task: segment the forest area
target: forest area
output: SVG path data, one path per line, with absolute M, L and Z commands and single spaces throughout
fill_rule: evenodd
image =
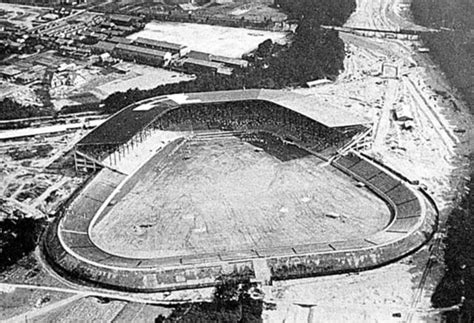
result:
M 445 74 L 450 83 L 458 90 L 460 95 L 464 100 L 473 114 L 474 108 L 471 103 L 474 102 L 474 65 L 472 62 L 474 58 L 474 40 L 472 32 L 474 29 L 474 1 L 470 0 L 419 0 L 412 3 L 412 10 L 416 23 L 429 27 L 442 30 L 438 33 L 428 33 L 422 35 L 423 42 L 430 50 L 430 56 Z
M 443 72 L 450 83 L 456 88 L 472 114 L 474 110 L 472 103 L 474 99 L 474 66 L 472 62 L 474 58 L 474 39 L 471 34 L 474 29 L 474 2 L 470 0 L 420 0 L 412 2 L 412 10 L 416 23 L 429 27 L 440 29 L 440 33 L 433 33 L 422 35 L 423 41 L 430 50 L 430 56 Z M 470 181 L 466 184 L 468 188 L 464 196 L 460 197 L 459 205 L 450 213 L 446 225 L 448 234 L 442 242 L 446 245 L 444 259 L 446 268 L 445 273 L 432 298 L 432 302 L 435 307 L 441 308 L 453 306 L 462 303 L 461 311 L 448 312 L 444 318 L 449 322 L 472 322 L 474 318 L 474 218 L 472 214 L 472 207 L 474 200 L 472 192 L 474 187 L 472 178 L 473 174 L 471 169 Z M 473 156 L 471 152 L 470 159 L 472 163 Z

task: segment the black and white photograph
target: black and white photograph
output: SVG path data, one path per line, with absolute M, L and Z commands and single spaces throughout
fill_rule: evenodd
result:
M 392 322 L 474 323 L 474 214 L 473 210 L 474 110 L 474 0 L 0 0 L 0 322 L 229 323 L 287 323 Z

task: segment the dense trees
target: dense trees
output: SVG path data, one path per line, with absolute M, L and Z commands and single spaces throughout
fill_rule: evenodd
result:
M 417 23 L 433 28 L 441 29 L 440 33 L 428 33 L 422 35 L 423 41 L 430 50 L 430 55 L 444 72 L 449 81 L 460 91 L 472 113 L 474 109 L 472 103 L 474 99 L 474 66 L 472 62 L 474 55 L 474 44 L 471 31 L 474 30 L 474 2 L 470 0 L 419 0 L 412 3 L 412 11 Z M 474 218 L 472 212 L 472 206 L 474 201 L 472 173 L 468 189 L 460 204 L 451 213 L 447 221 L 447 235 L 444 241 L 446 246 L 444 259 L 447 271 L 432 297 L 432 302 L 435 307 L 447 307 L 458 304 L 464 299 L 463 306 L 460 312 L 448 313 L 445 318 L 449 322 L 472 322 L 474 318 Z M 474 156 L 470 155 L 471 161 Z
M 437 287 L 432 297 L 432 302 L 435 307 L 449 307 L 463 302 L 463 307 L 460 313 L 455 312 L 446 314 L 448 321 L 470 322 L 474 317 L 474 218 L 472 212 L 472 207 L 474 203 L 474 194 L 470 193 L 474 191 L 474 183 L 473 179 L 474 173 L 472 173 L 468 191 L 463 198 L 459 206 L 452 211 L 447 222 L 447 235 L 444 241 L 446 246 L 445 253 L 445 258 L 446 272 L 441 282 Z
M 263 304 L 262 300 L 252 298 L 250 294 L 255 293 L 253 284 L 245 277 L 237 277 L 225 276 L 220 279 L 220 285 L 215 289 L 213 302 L 192 304 L 176 307 L 170 317 L 166 318 L 162 316 L 158 317 L 155 322 L 216 322 L 263 322 L 261 317 L 263 308 Z
M 7 120 L 25 118 L 40 116 L 50 115 L 50 112 L 40 108 L 36 107 L 28 106 L 24 106 L 20 104 L 13 100 L 7 98 L 0 102 L 0 120 Z
M 4 271 L 9 266 L 14 264 L 24 256 L 33 251 L 36 246 L 39 237 L 45 225 L 45 220 L 39 219 L 40 220 L 14 215 L 14 217 L 5 219 L 0 222 L 0 272 Z
M 441 32 L 437 33 L 428 33 L 422 35 L 423 40 L 430 49 L 430 55 L 438 64 L 449 80 L 461 93 L 472 112 L 474 108 L 472 104 L 474 100 L 474 65 L 472 61 L 474 57 L 474 43 L 472 35 L 472 30 L 474 30 L 474 1 L 470 0 L 419 0 L 412 3 L 412 9 L 416 22 L 423 25 L 434 28 L 442 28 Z

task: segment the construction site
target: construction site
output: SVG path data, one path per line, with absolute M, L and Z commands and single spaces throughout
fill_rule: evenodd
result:
M 442 310 L 433 308 L 430 299 L 442 275 L 444 224 L 467 180 L 471 116 L 427 54 L 417 33 L 434 32 L 411 22 L 408 2 L 384 0 L 372 1 L 359 0 L 355 11 L 343 27 L 337 29 L 345 45 L 344 71 L 334 80 L 319 81 L 300 87 L 278 91 L 261 90 L 191 93 L 157 97 L 132 104 L 106 120 L 97 118 L 89 127 L 64 127 L 46 136 L 37 134 L 35 128 L 22 135 L 2 130 L 2 205 L 39 218 L 61 212 L 61 216 L 52 221 L 36 254 L 28 258 L 31 264 L 10 269 L 0 275 L 0 293 L 5 297 L 0 318 L 14 321 L 25 318 L 46 321 L 56 317 L 65 322 L 80 319 L 116 321 L 139 319 L 151 321 L 159 315 L 170 315 L 170 306 L 210 301 L 217 277 L 226 274 L 240 274 L 257 283 L 263 294 L 262 320 L 269 322 L 364 321 L 389 322 L 437 321 Z M 122 81 L 97 79 L 93 84 L 82 82 L 101 98 L 105 97 L 126 81 L 139 84 L 135 62 L 120 63 L 128 66 L 131 77 Z M 166 81 L 194 77 L 177 71 L 166 71 Z M 235 56 L 231 52 L 209 53 L 213 55 Z M 249 49 L 233 48 L 240 56 Z M 61 155 L 68 165 L 56 165 Z M 18 298 L 24 300 L 22 306 L 12 306 Z M 144 35 L 139 33 L 129 38 L 133 41 Z M 152 86 L 145 80 L 142 87 Z

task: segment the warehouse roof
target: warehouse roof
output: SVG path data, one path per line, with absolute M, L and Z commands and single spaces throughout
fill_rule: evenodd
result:
M 122 44 L 117 44 L 115 48 L 119 50 L 123 50 L 140 54 L 155 56 L 159 57 L 164 58 L 167 53 L 166 52 L 153 49 L 136 46 L 132 45 Z
M 186 46 L 180 44 L 167 42 L 165 41 L 161 41 L 145 38 L 140 37 L 135 40 L 134 39 L 134 43 L 141 45 L 145 45 L 172 50 L 178 51 L 186 47 Z
M 213 61 L 223 63 L 229 65 L 235 66 L 246 67 L 248 66 L 248 61 L 241 59 L 231 58 L 229 57 L 212 55 L 210 57 L 211 61 Z
M 218 68 L 222 67 L 222 63 L 215 62 L 204 60 L 197 59 L 193 58 L 186 58 L 180 61 L 184 64 L 190 64 L 205 67 L 218 69 Z
M 133 41 L 129 39 L 124 37 L 114 36 L 110 38 L 109 41 L 115 43 L 127 44 L 131 44 Z

